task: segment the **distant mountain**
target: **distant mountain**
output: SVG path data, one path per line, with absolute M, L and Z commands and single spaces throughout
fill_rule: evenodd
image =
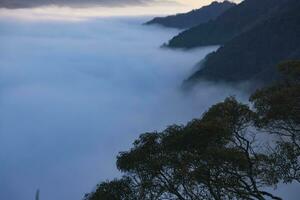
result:
M 292 59 L 300 59 L 300 0 L 287 0 L 273 15 L 257 24 L 247 31 L 242 33 L 227 43 L 217 51 L 208 55 L 202 65 L 200 70 L 195 73 L 189 78 L 187 82 L 192 83 L 201 79 L 206 79 L 214 81 L 220 81 L 235 82 L 249 80 L 257 80 L 265 82 L 268 82 L 278 78 L 275 66 L 282 61 Z M 260 0 L 260 2 L 267 1 L 265 0 Z M 248 1 L 255 1 L 253 0 L 245 0 Z
M 146 23 L 147 25 L 156 24 L 162 25 L 166 27 L 169 27 L 183 29 L 189 28 L 208 21 L 215 19 L 220 15 L 230 8 L 236 5 L 237 4 L 227 1 L 222 2 L 218 2 L 214 1 L 210 5 L 202 7 L 202 8 L 191 11 L 187 13 L 185 13 L 164 17 L 157 17 L 150 21 Z
M 200 46 L 215 45 L 220 45 L 225 43 L 232 39 L 236 36 L 243 32 L 248 30 L 256 24 L 262 20 L 269 17 L 273 12 L 280 8 L 281 4 L 289 0 L 244 0 L 243 2 L 229 9 L 222 14 L 214 20 L 199 25 L 183 32 L 171 39 L 167 45 L 168 47 L 177 48 L 191 48 Z

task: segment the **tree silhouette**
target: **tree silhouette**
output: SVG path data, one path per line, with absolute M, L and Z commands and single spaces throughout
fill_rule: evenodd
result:
M 253 104 L 254 110 L 247 105 L 239 102 L 233 97 L 226 98 L 223 102 L 214 105 L 198 119 L 194 119 L 185 125 L 173 125 L 161 132 L 150 132 L 142 134 L 135 140 L 131 149 L 120 153 L 117 158 L 117 167 L 125 175 L 120 179 L 100 183 L 95 191 L 85 196 L 85 200 L 211 200 L 234 200 L 238 199 L 249 200 L 282 199 L 265 190 L 270 187 L 275 188 L 279 182 L 289 183 L 295 181 L 299 182 L 300 172 L 300 146 L 300 61 L 283 62 L 279 67 L 282 74 L 282 80 L 274 85 L 258 90 L 251 96 L 250 100 Z M 276 142 L 269 145 L 261 142 L 258 137 L 266 133 Z

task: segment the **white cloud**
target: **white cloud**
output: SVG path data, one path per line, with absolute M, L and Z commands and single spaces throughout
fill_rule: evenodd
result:
M 187 77 L 193 67 L 203 56 L 215 48 L 210 48 L 188 52 L 164 50 L 158 47 L 178 31 L 154 27 L 140 26 L 146 19 L 136 19 L 98 18 L 93 20 L 76 22 L 52 21 L 26 21 L 0 20 L 0 28 L 0 149 L 0 189 L 1 199 L 10 200 L 32 200 L 38 187 L 41 191 L 41 200 L 80 200 L 84 192 L 89 192 L 99 181 L 116 176 L 115 159 L 117 152 L 128 149 L 135 138 L 142 132 L 160 130 L 173 123 L 183 123 L 201 115 L 210 105 L 228 96 L 241 93 L 229 87 L 204 84 L 198 88 L 197 92 L 188 95 L 180 92 L 179 87 L 183 79 Z

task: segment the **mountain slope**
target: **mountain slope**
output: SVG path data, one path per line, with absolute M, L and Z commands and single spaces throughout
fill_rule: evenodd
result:
M 173 48 L 191 48 L 201 46 L 214 45 L 218 45 L 223 44 L 230 40 L 244 31 L 248 30 L 261 20 L 267 18 L 276 9 L 280 8 L 281 4 L 288 0 L 244 0 L 243 2 L 229 9 L 222 14 L 214 20 L 199 25 L 183 32 L 173 38 L 169 42 L 167 46 Z
M 169 27 L 183 29 L 189 28 L 197 25 L 201 23 L 207 22 L 216 18 L 230 8 L 236 5 L 237 4 L 227 1 L 225 1 L 221 3 L 217 2 L 213 2 L 209 5 L 189 12 L 165 17 L 157 17 L 148 22 L 144 23 L 147 25 L 156 24 L 164 25 L 162 26 Z
M 207 56 L 207 57 L 200 70 L 193 74 L 188 80 L 188 82 L 194 82 L 200 79 L 206 79 L 216 81 L 223 81 L 236 82 L 248 80 L 257 80 L 267 82 L 274 80 L 278 77 L 274 66 L 283 60 L 294 59 L 300 59 L 300 0 L 289 0 L 286 4 L 282 5 L 280 11 L 276 12 L 273 16 L 262 22 L 256 25 L 250 30 L 241 34 L 226 44 L 217 51 Z

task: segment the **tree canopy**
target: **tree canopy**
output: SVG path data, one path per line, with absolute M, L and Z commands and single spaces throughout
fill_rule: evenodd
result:
M 261 89 L 255 92 L 250 99 L 254 108 L 252 110 L 248 105 L 239 102 L 233 97 L 228 97 L 224 101 L 212 106 L 199 119 L 195 119 L 184 125 L 172 125 L 161 132 L 150 132 L 142 134 L 135 140 L 131 149 L 127 151 L 120 152 L 117 158 L 117 168 L 124 174 L 122 178 L 104 182 L 98 185 L 95 191 L 86 195 L 85 200 L 161 200 L 166 199 L 173 200 L 228 200 L 243 199 L 247 200 L 282 199 L 270 192 L 267 188 L 274 188 L 280 183 L 289 183 L 300 180 L 300 145 L 300 61 L 283 62 L 279 67 L 283 77 L 282 81 L 272 86 Z M 260 139 L 263 134 L 271 137 L 273 142 L 267 144 Z

